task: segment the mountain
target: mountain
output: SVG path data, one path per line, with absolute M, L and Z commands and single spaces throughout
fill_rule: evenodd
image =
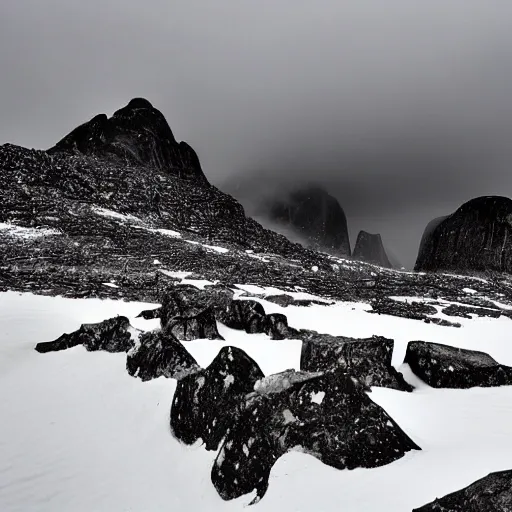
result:
M 355 247 L 353 253 L 353 258 L 357 260 L 365 261 L 382 267 L 391 268 L 392 266 L 388 258 L 382 242 L 381 234 L 371 234 L 365 231 L 360 231 L 358 235 Z
M 485 271 L 512 272 L 512 202 L 509 198 L 498 196 L 485 196 L 473 199 L 464 204 L 453 214 L 445 218 L 436 219 L 428 225 L 423 238 L 414 270 L 433 271 L 441 270 L 459 272 Z
M 272 221 L 295 230 L 306 246 L 338 256 L 350 256 L 350 247 L 346 216 L 338 201 L 321 188 L 312 186 L 294 191 L 286 198 L 276 200 L 270 208 L 270 216 Z
M 164 510 L 174 503 L 188 510 L 242 510 L 251 502 L 264 512 L 307 510 L 374 510 L 408 512 L 510 464 L 512 404 L 510 334 L 512 282 L 506 273 L 489 280 L 462 275 L 403 272 L 302 247 L 248 219 L 239 203 L 210 184 L 192 148 L 176 140 L 166 120 L 147 100 L 136 99 L 110 117 L 100 115 L 76 129 L 46 152 L 9 145 L 0 146 L 0 390 L 0 437 L 0 510 Z

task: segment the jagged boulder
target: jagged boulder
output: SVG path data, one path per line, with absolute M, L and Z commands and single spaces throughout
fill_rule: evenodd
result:
M 165 327 L 165 331 L 171 334 L 180 340 L 184 340 L 188 341 L 198 339 L 223 340 L 224 338 L 219 334 L 213 308 L 209 307 L 195 315 L 187 316 L 177 316 L 170 320 Z
M 244 330 L 248 333 L 259 333 L 264 332 L 265 318 L 266 314 L 264 308 L 259 302 L 252 300 L 231 300 L 226 306 L 224 310 L 220 312 L 217 319 L 229 328 L 240 330 Z
M 473 199 L 460 207 L 457 211 L 440 222 L 423 241 L 418 256 L 415 267 L 416 270 L 433 271 L 441 270 L 458 272 L 485 271 L 512 272 L 512 200 L 506 197 L 494 196 L 485 196 Z
M 299 449 L 316 457 L 326 464 L 338 469 L 371 468 L 388 464 L 400 458 L 408 451 L 419 448 L 398 426 L 386 412 L 372 401 L 366 393 L 367 388 L 356 379 L 338 370 L 319 375 L 313 374 L 308 377 L 301 373 L 294 379 L 291 372 L 284 373 L 285 386 L 281 386 L 274 376 L 268 385 L 260 384 L 257 391 L 247 397 L 245 408 L 234 426 L 227 433 L 212 469 L 212 481 L 221 497 L 227 501 L 257 490 L 257 500 L 261 499 L 267 490 L 270 471 L 279 457 L 293 449 Z
M 43 353 L 47 352 L 63 350 L 77 346 L 82 345 L 89 351 L 93 351 L 102 350 L 110 352 L 127 352 L 134 346 L 135 342 L 133 338 L 135 330 L 131 328 L 128 318 L 123 316 L 119 316 L 94 324 L 85 324 L 81 325 L 80 329 L 70 334 L 66 333 L 61 336 L 55 341 L 38 343 L 35 348 L 39 352 Z
M 392 266 L 388 258 L 383 245 L 382 239 L 380 234 L 371 234 L 365 231 L 360 231 L 357 238 L 355 247 L 352 255 L 354 259 L 370 263 L 387 268 L 391 268 Z
M 178 383 L 172 404 L 170 422 L 172 432 L 178 439 L 187 444 L 193 444 L 199 439 L 203 440 L 207 450 L 215 450 L 232 425 L 236 423 L 245 404 L 245 395 L 253 391 L 255 383 L 264 376 L 256 362 L 239 349 L 234 347 L 224 347 L 208 367 L 184 378 Z
M 72 131 L 47 152 L 51 154 L 60 153 L 76 153 L 147 166 L 175 174 L 181 178 L 189 179 L 203 183 L 207 183 L 196 154 L 192 148 L 184 142 L 177 142 L 163 114 L 144 98 L 134 98 L 124 107 L 117 110 L 110 119 L 104 114 L 100 114 Z
M 403 375 L 392 366 L 392 358 L 394 346 L 394 340 L 378 336 L 365 339 L 359 339 L 321 334 L 311 331 L 302 331 L 300 336 L 303 340 L 301 356 L 301 370 L 311 372 L 322 371 L 339 368 L 361 380 L 369 387 L 374 386 L 385 387 L 405 391 L 412 391 L 413 387 L 404 380 Z
M 487 476 L 465 488 L 461 490 L 448 495 L 431 503 L 414 510 L 413 512 L 510 512 L 512 509 L 512 470 L 492 473 Z
M 161 308 L 157 308 L 155 309 L 145 310 L 140 313 L 137 317 L 138 318 L 142 318 L 146 320 L 160 318 L 161 312 Z
M 435 388 L 452 388 L 465 389 L 473 387 L 488 387 L 506 385 L 512 385 L 512 368 L 499 364 L 488 354 L 481 352 L 461 349 L 450 346 L 420 341 L 412 341 L 408 345 L 404 362 L 408 364 L 413 372 L 429 385 Z
M 286 198 L 277 200 L 270 208 L 270 214 L 271 220 L 286 227 L 292 228 L 303 240 L 305 244 L 315 249 L 341 256 L 350 256 L 350 244 L 346 216 L 338 201 L 321 188 L 314 186 L 295 191 Z
M 169 378 L 180 379 L 193 372 L 199 371 L 200 367 L 192 356 L 176 338 L 170 334 L 161 330 L 148 332 L 141 335 L 137 346 L 132 350 L 128 354 L 126 365 L 127 371 L 131 376 L 138 377 L 145 381 L 157 378 L 162 376 Z

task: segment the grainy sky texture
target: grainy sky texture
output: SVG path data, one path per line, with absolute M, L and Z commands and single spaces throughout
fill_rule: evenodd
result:
M 266 195 L 312 181 L 324 185 L 341 203 L 347 215 L 353 244 L 359 229 L 381 233 L 386 247 L 408 267 L 413 265 L 423 228 L 431 218 L 451 212 L 471 197 L 487 194 L 512 195 L 511 150 L 512 120 L 512 3 L 508 0 L 331 0 L 179 0 L 0 0 L 0 141 L 40 148 L 49 147 L 71 129 L 99 112 L 111 113 L 137 95 L 146 97 L 165 114 L 178 140 L 187 140 L 198 152 L 208 179 L 223 189 L 238 196 L 250 210 Z

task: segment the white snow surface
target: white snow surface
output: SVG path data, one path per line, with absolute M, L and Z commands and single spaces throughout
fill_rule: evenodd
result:
M 19 238 L 27 239 L 36 238 L 53 235 L 60 235 L 61 233 L 57 230 L 52 229 L 48 228 L 29 228 L 10 223 L 0 223 L 0 231 L 6 232 L 10 235 Z
M 36 342 L 52 340 L 79 327 L 81 323 L 97 322 L 119 314 L 127 316 L 137 330 L 155 329 L 157 322 L 134 318 L 141 311 L 158 305 L 107 300 L 54 298 L 9 292 L 0 294 L 0 504 L 1 512 L 120 511 L 138 512 L 168 510 L 213 511 L 242 511 L 254 496 L 246 496 L 231 502 L 221 501 L 209 479 L 215 452 L 207 452 L 199 445 L 189 448 L 179 443 L 169 432 L 169 412 L 176 381 L 161 378 L 145 383 L 128 375 L 125 368 L 126 355 L 86 351 L 81 347 L 55 353 L 39 354 L 34 349 Z M 309 511 L 406 512 L 461 488 L 493 471 L 512 469 L 512 387 L 462 390 L 434 390 L 417 379 L 406 365 L 399 366 L 405 377 L 417 387 L 413 394 L 375 387 L 370 394 L 423 450 L 408 453 L 404 458 L 382 468 L 339 471 L 325 465 L 310 455 L 294 451 L 280 458 L 271 472 L 269 490 L 254 510 L 265 512 Z M 282 307 L 259 298 L 268 313 L 281 312 L 287 315 L 291 326 L 308 328 L 331 334 L 362 337 L 378 334 L 396 339 L 394 364 L 401 365 L 407 341 L 419 339 L 485 351 L 502 363 L 512 365 L 511 322 L 508 318 L 453 319 L 462 324 L 461 328 L 442 327 L 413 320 L 367 313 L 368 304 L 337 303 L 332 306 Z M 266 374 L 299 367 L 300 344 L 297 340 L 273 341 L 262 335 L 250 335 L 218 325 L 225 342 L 202 340 L 183 343 L 202 366 L 207 365 L 224 345 L 239 346 L 258 362 Z

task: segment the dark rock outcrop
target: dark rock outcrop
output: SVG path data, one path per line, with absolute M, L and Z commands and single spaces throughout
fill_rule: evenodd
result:
M 245 354 L 242 350 L 232 347 L 224 347 L 210 365 L 205 369 L 184 378 L 178 383 L 172 404 L 170 421 L 171 429 L 175 437 L 187 444 L 193 444 L 199 439 L 203 440 L 207 450 L 216 450 L 222 439 L 233 425 L 238 421 L 242 408 L 245 404 L 245 395 L 253 391 L 255 383 L 264 377 L 257 363 Z
M 454 213 L 440 222 L 424 240 L 415 265 L 415 270 L 434 271 L 442 270 L 458 272 L 485 271 L 512 272 L 512 200 L 498 196 L 484 196 L 472 200 L 464 204 Z
M 427 225 L 423 233 L 420 243 L 418 254 L 422 254 L 426 247 L 428 247 L 431 243 L 431 237 L 433 233 L 439 224 L 445 220 L 449 216 L 440 216 L 430 221 Z
M 259 302 L 252 300 L 231 300 L 217 318 L 221 322 L 229 328 L 246 331 L 248 333 L 259 333 L 264 332 L 265 318 L 266 314 L 264 308 Z
M 224 338 L 219 334 L 214 312 L 212 307 L 209 307 L 197 314 L 188 316 L 177 316 L 168 321 L 165 331 L 171 334 L 180 340 L 184 340 L 189 341 L 197 339 L 224 340 Z
M 76 128 L 47 152 L 51 154 L 62 153 L 80 153 L 86 155 L 139 165 L 143 165 L 174 174 L 181 178 L 207 183 L 206 179 L 202 171 L 198 157 L 192 148 L 184 142 L 178 144 L 163 114 L 152 106 L 148 99 L 136 98 L 130 101 L 126 107 L 117 110 L 110 119 L 104 114 L 99 114 L 88 122 Z
M 381 234 L 371 234 L 365 231 L 360 231 L 358 235 L 355 247 L 352 255 L 354 259 L 366 262 L 390 269 L 392 266 L 388 258 L 382 242 Z
M 126 365 L 127 371 L 131 376 L 138 377 L 145 381 L 157 378 L 162 376 L 169 378 L 180 379 L 191 373 L 198 371 L 200 368 L 193 357 L 175 337 L 168 333 L 159 330 L 145 333 L 140 337 L 138 346 L 128 353 Z
M 316 300 L 314 299 L 294 299 L 291 295 L 285 294 L 281 294 L 279 295 L 269 295 L 265 296 L 265 300 L 279 305 L 282 307 L 294 306 L 301 307 L 308 307 L 312 305 L 319 305 L 326 306 L 333 305 L 333 302 Z
M 401 301 L 395 300 L 385 296 L 383 297 L 378 297 L 371 302 L 372 310 L 368 311 L 370 313 L 383 314 L 418 320 L 426 320 L 429 315 L 433 315 L 437 313 L 437 309 L 433 306 L 422 302 L 413 300 Z
M 227 501 L 257 490 L 257 501 L 266 493 L 270 470 L 279 457 L 293 449 L 299 449 L 316 457 L 326 464 L 338 469 L 371 468 L 388 464 L 402 457 L 405 453 L 418 447 L 379 406 L 372 402 L 366 393 L 366 388 L 357 380 L 337 370 L 320 375 L 314 374 L 308 378 L 301 372 L 295 380 L 288 371 L 284 375 L 287 385 L 283 387 L 278 386 L 274 375 L 270 386 L 260 385 L 260 391 L 248 396 L 245 407 L 237 422 L 228 432 L 212 468 L 212 481 L 221 497 Z
M 135 342 L 132 338 L 131 326 L 127 317 L 119 316 L 94 324 L 83 324 L 78 331 L 68 334 L 64 334 L 54 341 L 38 343 L 35 348 L 39 352 L 43 353 L 68 349 L 82 344 L 89 351 L 93 351 L 102 350 L 110 352 L 127 352 L 134 346 Z
M 376 386 L 385 387 L 405 391 L 412 391 L 413 387 L 404 380 L 403 375 L 392 366 L 392 358 L 394 346 L 394 340 L 378 336 L 365 339 L 358 339 L 339 336 L 332 336 L 310 332 L 301 331 L 301 337 L 303 341 L 301 356 L 301 370 L 312 372 L 329 370 L 339 368 L 361 380 L 367 387 Z
M 273 221 L 295 230 L 304 241 L 306 245 L 318 250 L 341 256 L 350 256 L 350 247 L 346 216 L 338 201 L 324 190 L 318 187 L 310 187 L 293 192 L 288 198 L 275 201 L 270 210 L 270 216 Z
M 512 471 L 503 471 L 489 474 L 489 475 L 461 490 L 448 495 L 431 503 L 414 510 L 413 512 L 510 512 L 512 509 Z
M 404 362 L 408 364 L 413 372 L 429 385 L 435 388 L 452 388 L 465 389 L 473 387 L 489 387 L 505 385 L 512 385 L 512 368 L 499 364 L 488 354 L 481 352 L 461 349 L 449 346 L 419 341 L 412 341 L 408 345 Z
M 160 318 L 161 312 L 161 308 L 157 308 L 155 309 L 145 310 L 140 313 L 137 317 L 138 318 L 142 318 L 146 320 Z
M 470 315 L 475 315 L 479 317 L 485 317 L 498 318 L 502 315 L 503 311 L 496 309 L 477 307 L 466 306 L 455 304 L 451 304 L 443 309 L 442 313 L 448 316 L 452 316 L 470 319 L 473 317 Z

